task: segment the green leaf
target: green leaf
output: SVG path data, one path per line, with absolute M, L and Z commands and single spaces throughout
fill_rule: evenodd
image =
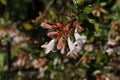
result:
M 95 39 L 95 37 L 93 36 L 89 38 L 88 41 L 89 43 L 94 41 Z
M 98 37 L 98 38 L 103 40 L 104 39 L 107 37 L 108 33 L 108 31 L 104 29 L 99 28 L 94 34 L 94 36 Z
M 85 72 L 87 71 L 84 70 L 79 71 L 78 73 L 75 73 L 79 76 L 81 76 L 85 75 Z
M 94 19 L 88 18 L 88 20 L 90 23 L 95 24 L 96 22 Z
M 62 21 L 65 25 L 67 23 L 66 19 L 68 18 L 65 16 L 60 17 L 62 18 Z
M 5 54 L 4 53 L 0 53 L 0 69 L 3 68 L 4 64 L 4 60 L 5 56 L 4 58 Z
M 103 54 L 99 54 L 96 58 L 96 62 L 99 63 L 103 60 L 104 56 Z
M 0 0 L 0 1 L 3 5 L 7 5 L 7 0 Z
M 49 10 L 49 14 L 52 19 L 55 19 L 57 17 L 55 11 L 53 10 Z
M 106 6 L 108 4 L 105 2 L 101 2 L 100 5 L 102 6 Z
M 95 70 L 93 73 L 94 76 L 98 75 L 102 72 L 99 70 Z
M 74 2 L 78 4 L 76 5 L 82 6 L 84 4 L 85 0 L 74 0 L 77 2 Z
M 73 72 L 69 75 L 73 77 L 74 75 L 75 77 L 75 73 Z
M 94 7 L 89 6 L 85 7 L 86 8 L 82 11 L 86 14 L 87 14 L 91 13 L 94 9 Z
M 87 15 L 83 13 L 80 13 L 79 16 L 78 16 L 80 21 L 82 21 L 86 19 L 87 17 Z
M 111 71 L 111 67 L 107 66 L 106 65 L 103 69 L 103 70 L 105 73 L 109 73 Z
M 101 62 L 96 62 L 94 65 L 95 68 L 101 68 L 103 65 L 103 63 Z
M 85 68 L 89 68 L 89 65 L 86 63 L 84 62 L 83 61 L 81 66 Z

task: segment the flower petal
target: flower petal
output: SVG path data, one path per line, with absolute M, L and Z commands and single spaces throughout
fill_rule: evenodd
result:
M 57 45 L 57 49 L 61 49 L 62 48 L 64 43 L 63 44 L 62 38 L 60 38 Z
M 77 31 L 77 27 L 75 30 L 74 36 L 76 40 L 80 39 L 81 37 Z
M 75 30 L 74 36 L 77 41 L 79 40 L 80 41 L 83 43 L 87 42 L 86 41 L 86 36 L 82 36 L 84 35 L 80 36 L 80 35 L 77 31 L 77 27 Z
M 41 27 L 49 29 L 53 29 L 51 28 L 53 27 L 45 22 L 42 22 L 41 25 Z
M 53 37 L 59 32 L 49 32 L 47 35 L 47 36 L 52 37 Z
M 73 42 L 72 44 L 72 42 L 68 36 L 68 44 L 70 51 L 74 50 L 75 46 Z
M 71 38 L 68 38 L 68 45 L 70 50 L 67 54 L 67 56 L 70 55 L 76 54 L 80 51 L 82 47 L 82 43 L 79 43 L 79 40 L 75 41 L 77 42 L 71 43 L 73 42 L 69 39 Z
M 55 39 L 52 39 L 47 45 L 46 43 L 40 47 L 45 48 L 45 53 L 47 54 L 52 50 L 53 50 L 55 42 Z
M 65 52 L 65 46 L 64 44 L 61 50 L 61 54 L 64 54 Z

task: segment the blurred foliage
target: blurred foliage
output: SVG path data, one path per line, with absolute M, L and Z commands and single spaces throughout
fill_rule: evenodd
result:
M 67 0 L 11 0 L 0 0 L 0 80 L 2 80 L 8 76 L 9 74 L 9 79 L 12 80 L 35 80 L 39 79 L 46 80 L 86 80 L 84 79 L 90 80 L 106 80 L 107 74 L 115 70 L 112 68 L 112 64 L 117 57 L 119 58 L 119 49 L 117 52 L 115 48 L 120 46 L 120 0 L 80 0 Z M 75 19 L 76 19 L 80 22 L 82 22 L 81 26 L 86 30 L 82 31 L 79 31 L 80 34 L 83 34 L 87 36 L 87 41 L 78 55 L 79 55 L 78 58 L 71 58 L 67 56 L 65 55 L 67 54 L 60 54 L 59 50 L 56 50 L 47 54 L 46 55 L 42 48 L 41 50 L 41 45 L 46 42 L 50 41 L 51 38 L 47 37 L 46 35 L 49 30 L 45 29 L 42 28 L 40 24 L 44 21 L 48 22 L 52 24 L 59 20 L 59 18 L 62 18 L 64 25 L 67 21 L 66 20 L 68 16 L 67 17 L 67 13 L 75 13 Z M 5 64 L 6 60 L 6 54 L 8 49 L 5 49 L 1 47 L 6 46 L 8 41 L 12 42 L 11 43 L 11 65 L 10 73 L 6 74 L 5 72 L 9 70 L 5 67 L 7 67 L 7 64 Z M 102 79 L 103 75 L 106 76 Z M 74 17 L 73 20 L 74 22 Z
M 4 66 L 4 61 L 5 57 L 4 53 L 0 53 L 0 71 Z
M 7 0 L 0 0 L 0 1 L 3 5 L 7 5 Z

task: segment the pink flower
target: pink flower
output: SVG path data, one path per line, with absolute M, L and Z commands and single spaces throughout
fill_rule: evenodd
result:
M 40 47 L 45 48 L 45 53 L 47 54 L 52 50 L 53 50 L 55 42 L 55 39 L 52 39 L 48 44 L 46 43 Z
M 27 54 L 21 53 L 23 54 L 19 54 L 18 56 L 18 60 L 13 63 L 13 66 L 17 67 L 24 66 L 25 66 L 27 58 Z
M 69 23 L 62 23 L 65 22 L 61 19 L 63 18 L 60 18 L 60 21 L 56 21 L 56 23 L 50 25 L 46 22 L 42 22 L 41 25 L 43 28 L 50 29 L 47 35 L 49 37 L 55 38 L 53 39 L 48 43 L 45 44 L 40 47 L 45 48 L 45 52 L 46 54 L 50 52 L 52 49 L 53 51 L 54 44 L 55 46 L 55 41 L 57 42 L 56 46 L 59 51 L 60 49 L 61 54 L 64 54 L 65 53 L 66 43 L 66 41 L 70 50 L 67 54 L 67 55 L 71 55 L 72 57 L 73 53 L 76 57 L 76 53 L 77 53 L 81 50 L 82 46 L 82 44 L 86 42 L 86 36 L 80 36 L 78 32 L 77 33 L 77 28 L 81 30 L 83 30 L 85 29 L 80 26 L 81 24 L 82 23 L 75 20 L 76 21 L 72 21 L 72 19 L 74 16 L 74 14 L 70 13 L 71 14 L 68 14 L 69 19 L 70 17 L 70 21 L 67 22 Z M 70 36 L 73 35 L 73 33 L 76 41 L 74 42 L 73 43 L 70 39 Z M 74 31 L 75 29 L 75 33 L 74 35 Z
M 5 37 L 7 35 L 7 31 L 5 29 L 1 29 L 0 32 L 0 36 Z
M 40 68 L 45 65 L 46 60 L 44 59 L 38 58 L 40 59 L 37 59 L 33 60 L 32 64 L 34 67 L 35 68 Z
M 41 25 L 41 27 L 49 29 L 53 29 L 51 28 L 53 27 L 45 22 L 42 22 Z

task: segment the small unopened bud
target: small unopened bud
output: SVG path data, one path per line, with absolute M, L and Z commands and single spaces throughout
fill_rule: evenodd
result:
M 52 37 L 53 37 L 58 33 L 56 32 L 49 32 L 47 35 L 47 36 Z
M 50 29 L 53 27 L 45 22 L 42 22 L 41 25 L 41 27 L 45 28 Z

